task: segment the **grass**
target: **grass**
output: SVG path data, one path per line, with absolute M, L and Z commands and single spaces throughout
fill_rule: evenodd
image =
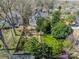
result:
M 15 48 L 17 44 L 19 39 L 20 39 L 20 36 L 22 32 L 18 30 L 22 30 L 22 28 L 18 27 L 20 28 L 15 28 L 17 35 L 14 33 L 13 29 L 9 29 L 5 30 L 7 29 L 2 30 L 3 36 L 6 44 L 8 45 L 9 49 L 11 49 Z M 4 43 L 3 45 L 2 41 L 0 41 L 0 49 L 4 49 Z

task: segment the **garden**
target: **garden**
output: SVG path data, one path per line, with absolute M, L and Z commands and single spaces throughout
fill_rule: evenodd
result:
M 29 53 L 35 57 L 35 59 L 77 59 L 79 58 L 78 51 L 76 51 L 74 47 L 75 43 L 74 44 L 75 40 L 75 39 L 73 35 L 74 30 L 73 30 L 72 26 L 76 24 L 72 24 L 76 21 L 76 16 L 78 16 L 78 13 L 71 14 L 73 13 L 69 12 L 66 12 L 62 11 L 62 7 L 61 6 L 57 7 L 59 8 L 53 9 L 53 3 L 46 1 L 45 2 L 44 4 L 42 1 L 39 1 L 35 2 L 36 4 L 36 6 L 34 6 L 33 5 L 35 4 L 31 1 L 30 3 L 30 0 L 26 1 L 27 0 L 17 0 L 13 1 L 7 0 L 6 1 L 2 0 L 0 3 L 0 20 L 1 18 L 0 23 L 0 55 L 1 57 L 8 56 L 9 59 L 15 54 L 19 52 L 28 53 Z M 37 6 L 38 7 L 39 6 L 50 7 L 52 8 L 51 11 L 47 9 L 45 9 L 49 11 L 45 11 L 41 10 L 44 8 L 38 8 L 34 10 L 32 8 L 36 7 Z M 30 21 L 33 22 L 30 26 L 29 22 L 31 18 L 34 18 Z M 77 46 L 79 44 L 78 42 Z M 76 52 L 78 52 L 77 54 Z

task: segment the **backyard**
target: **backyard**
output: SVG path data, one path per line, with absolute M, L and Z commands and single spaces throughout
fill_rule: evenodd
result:
M 77 9 L 79 5 L 78 6 L 76 5 L 77 3 L 73 1 L 64 1 L 44 0 L 5 0 L 0 0 L 0 59 L 79 59 L 79 27 L 79 9 Z M 73 5 L 74 2 L 74 7 Z

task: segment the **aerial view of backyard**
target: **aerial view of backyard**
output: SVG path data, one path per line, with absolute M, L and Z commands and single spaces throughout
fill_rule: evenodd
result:
M 79 0 L 0 0 L 0 59 L 79 59 Z

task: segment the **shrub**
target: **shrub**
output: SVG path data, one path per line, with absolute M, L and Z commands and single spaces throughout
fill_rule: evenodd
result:
M 75 56 L 72 56 L 72 59 L 79 59 Z
M 36 59 L 47 58 L 47 59 L 51 59 L 52 57 L 52 48 L 50 47 L 48 47 L 48 45 L 44 43 L 40 43 L 36 49 L 36 47 L 32 48 L 33 55 L 37 56 L 36 57 Z
M 52 47 L 52 51 L 53 55 L 58 55 L 62 49 L 63 46 L 61 41 L 59 40 L 57 40 L 50 35 L 47 35 L 43 36 L 43 40 L 45 44 L 46 43 L 49 47 Z
M 32 39 L 26 41 L 26 43 L 24 45 L 24 51 L 26 51 L 27 53 L 27 51 L 32 53 L 36 58 L 36 59 L 40 59 L 44 57 L 45 58 L 50 58 L 48 59 L 52 58 L 52 48 L 47 45 L 48 44 L 43 43 L 39 43 L 37 39 L 38 38 L 33 37 Z
M 67 39 L 66 38 L 63 42 L 63 47 L 68 48 L 69 48 L 71 44 L 71 40 Z
M 72 28 L 69 26 L 65 24 L 63 24 L 65 23 L 61 21 L 57 23 L 56 23 L 52 29 L 52 34 L 54 38 L 59 39 L 64 39 L 68 37 L 66 36 L 69 36 L 72 32 Z
M 60 21 L 60 17 L 61 13 L 60 10 L 55 10 L 57 11 L 53 11 L 52 16 L 52 25 L 53 25 L 58 22 Z
M 39 44 L 36 38 L 34 37 L 30 38 L 32 39 L 26 40 L 25 39 L 25 43 L 23 47 L 23 51 L 26 51 L 31 52 L 33 50 L 31 49 L 37 48 L 38 44 Z
M 37 30 L 40 31 L 45 32 L 43 33 L 50 34 L 51 32 L 51 28 L 50 19 L 48 18 L 40 17 L 39 19 L 38 17 L 37 24 Z
M 63 20 L 64 21 L 70 25 L 71 25 L 74 20 L 75 22 L 75 15 L 67 14 L 65 14 Z
M 31 47 L 31 51 L 33 54 L 34 56 L 35 54 L 36 59 L 46 58 L 50 58 L 48 59 L 52 58 L 52 48 L 47 45 L 47 44 L 39 42 L 41 43 L 39 43 L 36 38 L 32 38 Z

